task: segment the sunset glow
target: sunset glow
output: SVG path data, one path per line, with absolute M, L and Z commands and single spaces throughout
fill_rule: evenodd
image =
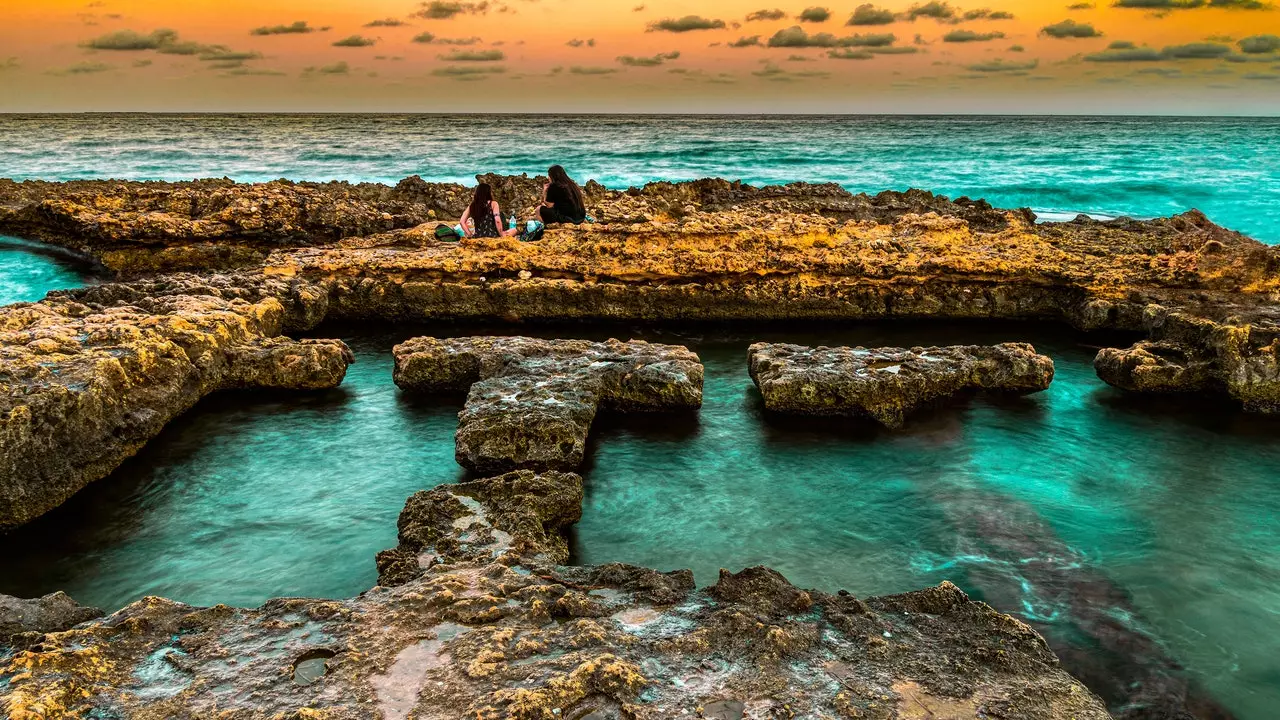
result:
M 694 7 L 676 0 L 501 0 L 497 2 L 402 2 L 195 0 L 185 2 L 37 0 L 0 9 L 0 111 L 202 110 L 287 111 L 689 112 L 1274 113 L 1280 103 L 1280 9 L 1253 0 L 1102 0 L 1094 4 L 1051 0 L 984 5 L 887 1 L 870 5 L 776 6 L 733 0 L 707 0 Z

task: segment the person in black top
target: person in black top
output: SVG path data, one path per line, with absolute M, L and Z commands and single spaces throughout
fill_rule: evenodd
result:
M 480 237 L 495 238 L 503 236 L 514 236 L 518 229 L 505 229 L 499 205 L 494 199 L 491 186 L 487 183 L 478 183 L 470 205 L 464 212 L 461 219 L 461 226 L 466 237 Z
M 539 208 L 539 215 L 544 223 L 568 223 L 579 224 L 585 221 L 586 213 L 583 193 L 579 187 L 567 174 L 562 166 L 554 165 L 548 169 L 549 182 L 544 187 L 543 199 Z

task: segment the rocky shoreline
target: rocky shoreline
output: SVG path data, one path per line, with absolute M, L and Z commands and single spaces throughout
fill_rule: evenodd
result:
M 655 184 L 623 192 L 585 186 L 596 225 L 552 229 L 536 244 L 503 239 L 439 243 L 433 223 L 460 213 L 467 189 L 409 178 L 396 185 L 273 183 L 0 182 L 0 230 L 84 253 L 117 276 L 117 281 L 0 310 L 0 527 L 25 523 L 109 472 L 204 395 L 231 387 L 318 389 L 340 384 L 352 354 L 339 340 L 290 340 L 332 322 L 628 320 L 666 322 L 915 318 L 1047 320 L 1083 329 L 1137 332 L 1148 338 L 1129 348 L 1103 348 L 1096 362 L 1099 378 L 1128 391 L 1224 394 L 1250 412 L 1280 413 L 1280 251 L 1214 225 L 1198 212 L 1157 220 L 1035 224 L 1031 213 L 920 192 L 853 195 L 832 184 L 757 188 L 718 180 Z M 562 531 L 581 513 L 581 480 L 572 474 L 597 407 L 697 407 L 702 367 L 688 350 L 637 343 L 582 343 L 561 353 L 543 340 L 497 348 L 478 339 L 419 339 L 397 349 L 397 383 L 414 390 L 471 391 L 458 436 L 458 461 L 484 474 L 521 472 L 415 494 L 400 518 L 400 547 L 379 555 L 380 587 L 349 601 L 277 600 L 256 611 L 191 608 L 153 597 L 74 630 L 21 635 L 0 659 L 0 695 L 14 708 L 68 708 L 102 717 L 195 717 L 217 708 L 241 717 L 435 717 L 705 717 L 817 712 L 836 717 L 914 717 L 921 712 L 1018 717 L 1107 717 L 1098 700 L 1062 671 L 1035 632 L 948 587 L 865 601 L 798 590 L 770 570 L 753 568 L 696 591 L 689 576 L 620 566 L 569 568 Z M 508 397 L 533 398 L 556 409 L 540 446 L 512 429 Z M 940 386 L 865 411 L 894 426 L 914 404 L 975 382 L 968 365 Z M 505 207 L 531 207 L 539 179 L 489 177 Z M 1028 348 L 1017 351 L 1034 377 L 1004 384 L 1024 393 L 1047 385 L 1053 371 Z M 296 663 L 308 684 L 289 677 Z

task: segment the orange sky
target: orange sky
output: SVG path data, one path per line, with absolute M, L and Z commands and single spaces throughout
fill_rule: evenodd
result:
M 504 0 L 422 3 L 393 0 L 186 0 L 182 3 L 139 0 L 26 0 L 0 9 L 0 111 L 302 111 L 927 112 L 1276 114 L 1280 109 L 1280 37 L 1280 9 L 1259 0 L 1162 0 L 1171 5 L 1200 4 L 1158 11 L 1113 6 L 1134 0 L 1095 0 L 1091 8 L 1069 9 L 1074 0 L 995 0 L 990 4 L 933 3 L 941 18 L 908 15 L 923 4 L 888 0 L 871 5 L 892 22 L 865 26 L 845 25 L 861 1 L 788 5 L 736 0 Z M 313 32 L 252 35 L 253 28 L 286 25 L 302 20 Z M 693 15 L 685 25 L 715 25 L 675 33 L 652 25 Z M 797 17 L 809 6 L 828 10 L 830 19 L 810 23 Z M 870 35 L 893 34 L 889 48 L 864 45 Z M 964 18 L 984 8 L 1013 19 Z M 747 21 L 748 14 L 776 10 L 777 19 Z M 733 42 L 756 36 L 759 44 L 732 48 Z M 400 26 L 367 26 L 377 20 L 396 20 Z M 480 38 L 467 46 L 442 40 Z M 425 32 L 436 37 L 431 43 L 413 41 Z M 1107 51 L 1117 41 L 1132 45 Z

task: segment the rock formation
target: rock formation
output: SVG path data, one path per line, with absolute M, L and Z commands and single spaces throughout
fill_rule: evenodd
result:
M 641 341 L 599 343 L 577 340 L 543 340 L 521 337 L 471 337 L 444 339 L 421 337 L 395 346 L 394 382 L 403 389 L 421 392 L 457 392 L 469 389 L 456 436 L 456 457 L 461 465 L 483 474 L 520 468 L 571 470 L 582 464 L 587 435 L 597 410 L 656 411 L 696 408 L 701 405 L 703 369 L 696 355 L 683 347 L 648 343 Z
M 1230 317 L 1221 321 L 1152 305 L 1147 308 L 1144 316 L 1151 339 L 1139 342 L 1127 349 L 1103 348 L 1095 358 L 1095 369 L 1102 380 L 1124 390 L 1146 393 L 1223 393 L 1241 403 L 1245 410 L 1262 413 L 1280 413 L 1280 312 L 1268 312 L 1247 323 Z
M 625 565 L 564 567 L 565 529 L 580 514 L 581 478 L 569 473 L 523 471 L 416 494 L 400 518 L 400 547 L 378 556 L 383 584 L 349 601 L 276 599 L 255 610 L 192 607 L 147 597 L 100 621 L 52 635 L 0 659 L 0 705 L 14 718 L 53 716 L 157 718 L 234 717 L 294 718 L 553 719 L 808 717 L 854 718 L 987 717 L 1033 720 L 1099 720 L 1109 717 L 1098 698 L 1060 669 L 1041 638 L 1025 624 L 970 599 L 953 585 L 867 600 L 798 589 L 770 569 L 723 570 L 717 584 L 698 591 L 688 570 L 666 573 Z
M 240 388 L 320 389 L 339 385 L 353 356 L 342 342 L 334 340 L 295 341 L 278 337 L 290 313 L 276 297 L 250 302 L 207 294 L 150 295 L 131 297 L 128 303 L 97 304 L 91 300 L 119 295 L 119 288 L 107 286 L 82 293 L 83 302 L 67 297 L 0 308 L 0 479 L 0 528 L 22 524 L 55 507 L 89 483 L 107 475 L 171 421 L 212 391 Z M 189 286 L 192 293 L 211 289 Z
M 25 640 L 35 640 L 34 636 L 46 633 L 65 631 L 76 625 L 102 616 L 102 610 L 80 605 L 63 592 L 55 592 L 37 599 L 22 599 L 0 594 L 0 647 L 19 645 Z
M 906 416 L 921 406 L 971 389 L 1023 394 L 1047 390 L 1054 374 L 1053 361 L 1025 343 L 1008 343 L 992 346 L 959 346 L 916 348 L 809 347 L 786 344 L 756 343 L 749 348 L 749 374 L 761 392 L 767 410 L 804 415 L 846 415 L 870 417 L 890 428 L 902 427 Z

